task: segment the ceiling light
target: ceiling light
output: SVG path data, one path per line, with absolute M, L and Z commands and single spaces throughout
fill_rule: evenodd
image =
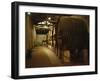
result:
M 28 12 L 28 16 L 29 15 L 32 13 Z
M 51 20 L 51 17 L 48 17 L 48 20 Z

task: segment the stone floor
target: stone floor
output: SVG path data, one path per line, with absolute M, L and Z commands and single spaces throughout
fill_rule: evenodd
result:
M 46 47 L 40 46 L 41 47 L 37 47 L 34 49 L 33 50 L 31 59 L 27 59 L 26 65 L 28 65 L 25 67 L 45 67 L 58 66 L 62 66 L 62 65 L 59 59 L 53 51 Z
M 36 47 L 32 50 L 32 54 L 30 58 L 26 58 L 26 68 L 30 68 L 43 67 L 54 67 L 58 66 L 56 67 L 61 66 L 74 66 L 79 65 L 77 66 L 82 65 L 90 65 L 88 63 L 86 64 L 82 63 L 78 61 L 77 63 L 77 61 L 73 62 L 69 61 L 71 62 L 65 62 L 63 61 L 62 63 L 61 59 L 57 58 L 59 57 L 55 55 L 57 54 L 55 53 L 53 48 L 44 46 L 38 46 L 40 47 Z M 76 59 L 78 59 L 77 57 Z

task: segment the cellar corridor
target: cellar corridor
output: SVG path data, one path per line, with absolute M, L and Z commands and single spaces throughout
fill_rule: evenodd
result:
M 25 51 L 25 67 L 28 68 L 45 67 L 68 66 L 85 65 L 89 65 L 89 16 L 84 15 L 73 15 L 69 14 L 65 15 L 57 14 L 50 14 L 36 13 L 26 12 L 25 15 Z

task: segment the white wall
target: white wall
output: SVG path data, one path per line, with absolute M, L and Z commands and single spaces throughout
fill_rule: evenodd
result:
M 11 5 L 10 5 L 12 1 L 15 1 L 13 0 L 1 0 L 0 3 L 0 81 L 12 81 L 14 80 L 10 78 L 10 72 L 11 66 L 10 68 L 11 62 L 10 64 L 11 60 Z M 100 74 L 96 75 L 90 75 L 74 76 L 59 77 L 47 78 L 31 79 L 26 79 L 26 81 L 48 81 L 46 80 L 51 81 L 99 81 L 100 79 Z M 100 4 L 100 0 L 20 0 L 23 1 L 40 2 L 49 3 L 47 2 L 52 3 L 67 4 L 80 5 L 97 6 L 99 7 L 98 11 L 99 9 L 99 11 L 98 15 L 99 13 L 98 19 L 99 17 L 98 21 L 100 21 Z M 99 59 L 98 61 L 100 62 L 100 56 L 100 55 L 99 55 L 98 55 Z M 100 48 L 100 43 L 98 43 L 98 47 Z M 100 37 L 99 36 L 98 41 L 100 41 Z M 98 52 L 98 54 L 99 54 L 100 53 L 100 49 Z M 98 64 L 99 68 L 100 68 L 100 63 L 99 64 L 98 62 L 99 66 Z M 100 31 L 100 28 L 98 28 L 98 31 Z M 100 22 L 99 25 L 98 27 L 100 27 Z M 99 33 L 100 35 L 100 32 Z M 100 70 L 99 71 L 100 73 Z
M 44 34 L 37 34 L 36 37 L 36 42 L 40 44 L 41 46 L 44 39 L 45 41 L 46 39 L 46 35 Z

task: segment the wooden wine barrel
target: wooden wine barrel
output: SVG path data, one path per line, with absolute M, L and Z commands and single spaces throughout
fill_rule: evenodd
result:
M 66 48 L 70 48 L 74 49 L 79 48 L 88 48 L 89 33 L 88 31 L 87 24 L 82 18 L 67 17 L 62 17 L 61 16 L 60 21 L 58 25 L 58 31 L 57 36 L 60 37 L 60 40 L 62 40 L 62 44 L 61 45 L 60 43 L 61 47 Z M 57 40 L 59 41 L 59 39 Z
M 72 60 L 75 59 L 79 58 L 80 59 L 82 60 L 84 56 L 83 54 L 82 56 L 82 51 L 83 49 L 87 49 L 88 51 L 89 47 L 89 35 L 88 26 L 85 20 L 81 18 L 73 17 L 67 17 L 63 16 L 65 17 L 61 17 L 58 25 L 57 35 L 58 39 L 57 38 L 58 49 L 60 49 L 60 52 L 63 53 L 64 50 L 68 50 L 70 51 Z M 61 57 L 64 55 L 62 54 L 60 54 L 60 58 Z M 87 56 L 88 58 L 88 55 Z

